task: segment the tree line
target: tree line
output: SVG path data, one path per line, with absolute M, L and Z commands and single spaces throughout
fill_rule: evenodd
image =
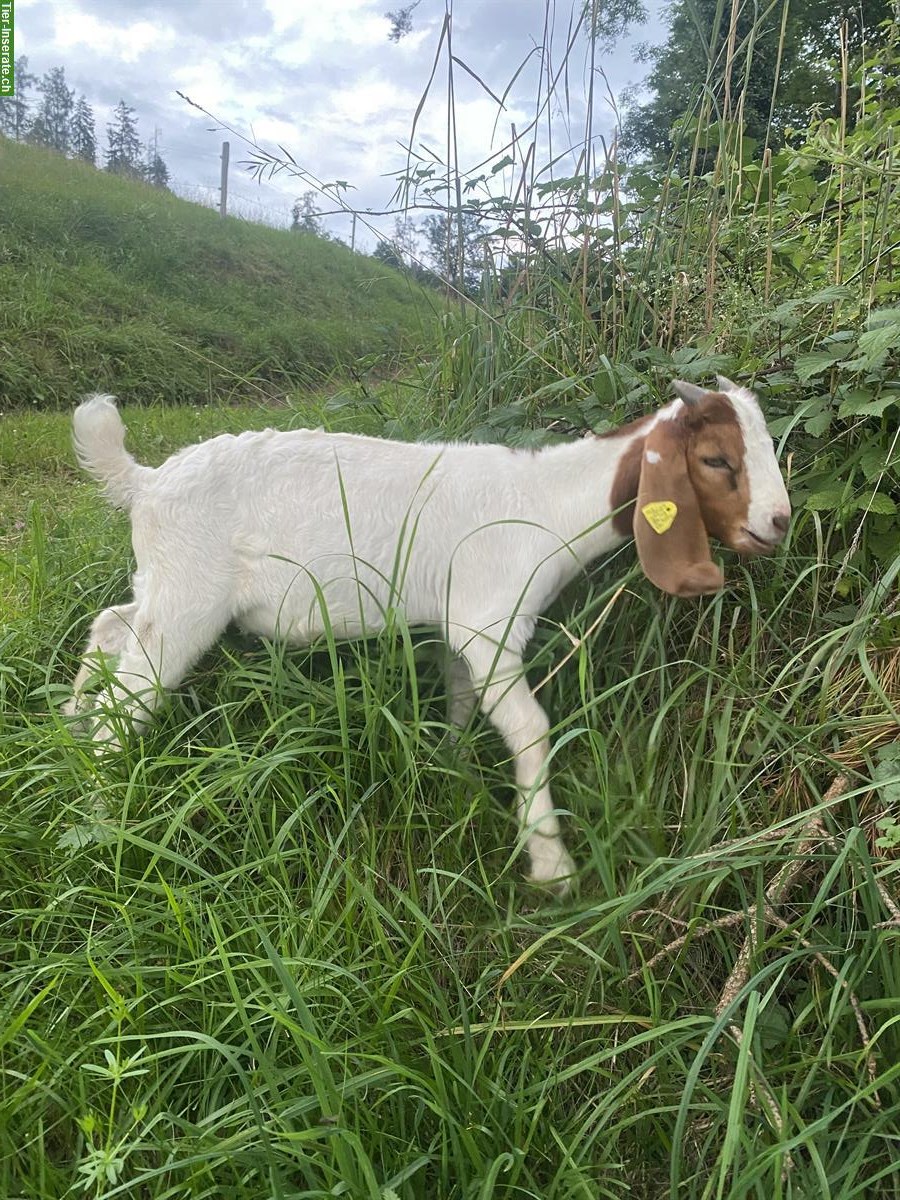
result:
M 53 67 L 40 78 L 28 71 L 28 56 L 20 56 L 15 63 L 16 94 L 0 100 L 0 134 L 14 140 L 48 148 L 96 167 L 99 163 L 95 115 L 84 94 L 75 99 L 75 91 L 68 86 L 63 67 Z M 155 139 L 145 147 L 139 138 L 135 111 L 123 98 L 115 108 L 112 121 L 107 126 L 107 147 L 102 151 L 103 167 L 110 173 L 144 181 L 161 188 L 168 187 L 169 171 L 159 152 Z
M 76 100 L 75 90 L 68 86 L 64 67 L 53 67 L 40 78 L 30 72 L 27 56 L 22 55 L 15 63 L 16 95 L 0 100 L 0 136 L 46 148 L 97 167 L 99 157 L 108 173 L 144 181 L 161 188 L 168 187 L 169 171 L 153 141 L 144 147 L 139 136 L 134 108 L 120 100 L 107 127 L 107 146 L 102 151 L 98 144 L 95 114 L 83 93 Z M 468 214 L 463 214 L 463 254 L 458 247 L 460 223 L 456 216 L 431 216 L 419 226 L 411 220 L 396 220 L 394 236 L 381 242 L 373 255 L 385 264 L 410 274 L 423 283 L 439 287 L 444 279 L 471 295 L 478 290 L 484 253 L 477 222 Z M 292 231 L 310 233 L 327 240 L 338 240 L 327 232 L 315 203 L 315 193 L 310 191 L 297 199 L 292 208 Z
M 387 265 L 411 275 L 421 283 L 441 287 L 448 283 L 457 291 L 472 296 L 478 295 L 485 265 L 486 245 L 486 232 L 475 212 L 429 214 L 421 223 L 408 218 L 396 217 L 393 236 L 384 238 L 373 252 L 373 257 Z
M 635 56 L 651 68 L 643 84 L 626 91 L 616 138 L 615 162 L 628 183 L 643 176 L 659 180 L 672 166 L 685 176 L 702 176 L 710 168 L 729 125 L 742 130 L 742 157 L 757 159 L 803 141 L 809 121 L 834 115 L 852 129 L 861 112 L 858 78 L 863 65 L 900 36 L 896 0 L 792 0 L 762 6 L 745 0 L 729 5 L 719 0 L 671 0 L 664 16 L 669 25 L 668 40 L 656 46 L 636 46 Z M 506 198 L 488 197 L 418 224 L 398 219 L 394 236 L 383 241 L 374 256 L 395 267 L 417 272 L 416 245 L 424 238 L 424 256 L 454 288 L 473 295 L 487 267 L 501 293 L 532 255 L 555 259 L 577 257 L 554 242 L 542 220 L 519 219 Z M 582 20 L 601 53 L 609 53 L 626 34 L 646 24 L 649 16 L 644 0 L 583 0 Z M 588 205 L 577 193 L 580 178 L 540 181 L 537 196 L 556 203 L 558 211 Z M 442 176 L 434 185 L 435 168 L 420 166 L 402 182 L 435 200 L 447 186 Z M 413 13 L 424 0 L 417 0 L 385 15 L 390 22 L 389 41 L 398 42 L 413 30 Z M 498 273 L 490 258 L 493 239 L 507 239 L 503 256 L 509 266 Z M 593 237 L 589 224 L 567 228 L 571 237 Z M 513 160 L 507 158 L 492 168 L 493 174 Z M 466 181 L 467 190 L 480 181 Z
M 667 12 L 670 26 L 667 42 L 642 52 L 651 69 L 644 86 L 648 98 L 627 106 L 620 148 L 627 158 L 666 162 L 679 150 L 686 117 L 698 111 L 698 97 L 705 96 L 711 118 L 739 114 L 746 136 L 756 142 L 758 156 L 766 145 L 775 151 L 791 139 L 793 130 L 803 129 L 813 114 L 839 116 L 841 111 L 840 75 L 843 54 L 849 78 L 860 64 L 897 36 L 895 0 L 791 0 L 790 5 L 741 4 L 732 9 L 733 27 L 729 19 L 729 7 L 718 0 L 674 0 Z M 624 29 L 647 18 L 638 0 L 611 0 L 624 16 Z M 855 120 L 855 105 L 847 105 L 847 120 Z M 598 0 L 587 0 L 588 8 L 598 10 Z M 702 160 L 694 166 L 702 173 L 706 165 Z
M 393 235 L 383 237 L 371 256 L 386 265 L 411 276 L 420 283 L 441 289 L 449 283 L 453 289 L 474 297 L 479 292 L 485 257 L 485 233 L 478 218 L 473 213 L 463 212 L 461 222 L 458 214 L 431 214 L 421 222 L 408 217 L 395 217 Z M 292 207 L 291 230 L 342 243 L 341 239 L 328 232 L 316 203 L 316 193 L 310 189 L 297 198 Z
M 672 0 L 663 13 L 669 27 L 668 40 L 655 46 L 637 45 L 636 59 L 651 66 L 644 83 L 625 92 L 619 149 L 629 163 L 668 163 L 681 146 L 687 120 L 702 109 L 697 102 L 705 98 L 707 122 L 736 114 L 761 156 L 764 146 L 776 151 L 815 114 L 841 116 L 840 78 L 842 57 L 849 78 L 863 61 L 897 39 L 900 14 L 896 0 L 786 0 L 765 5 L 743 2 L 728 5 L 719 0 Z M 583 0 L 583 21 L 602 53 L 610 53 L 625 35 L 649 21 L 645 0 Z M 384 15 L 390 23 L 389 40 L 396 43 L 413 31 L 413 14 L 423 0 L 416 0 Z M 691 168 L 702 173 L 707 163 L 694 157 Z M 845 114 L 852 121 L 856 116 L 852 103 Z

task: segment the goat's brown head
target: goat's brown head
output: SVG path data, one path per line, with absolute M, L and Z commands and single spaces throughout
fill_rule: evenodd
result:
M 645 433 L 630 447 L 630 480 L 621 479 L 612 494 L 615 507 L 636 494 L 635 509 L 624 518 L 632 523 L 641 564 L 647 577 L 664 591 L 683 597 L 714 592 L 724 586 L 724 574 L 711 560 L 708 539 L 711 535 L 742 555 L 769 554 L 783 540 L 790 523 L 790 504 L 765 422 L 754 394 L 719 376 L 717 391 L 708 391 L 681 381 L 674 382 L 679 398 L 644 424 Z

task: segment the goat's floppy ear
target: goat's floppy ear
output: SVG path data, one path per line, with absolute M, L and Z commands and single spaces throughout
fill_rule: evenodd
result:
M 637 497 L 633 520 L 637 550 L 644 573 L 652 583 L 667 593 L 684 597 L 713 593 L 724 587 L 724 574 L 711 560 L 707 535 L 687 467 L 684 427 L 676 420 L 660 419 L 645 437 Z

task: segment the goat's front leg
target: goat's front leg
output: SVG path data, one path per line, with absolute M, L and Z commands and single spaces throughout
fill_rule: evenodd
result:
M 63 706 L 63 712 L 70 716 L 76 716 L 84 710 L 84 688 L 100 667 L 100 656 L 118 658 L 127 644 L 138 607 L 136 601 L 104 609 L 94 620 L 83 652 L 81 665 L 73 683 L 73 695 Z
M 557 883 L 559 892 L 569 891 L 568 877 L 574 874 L 574 865 L 561 840 L 559 822 L 553 807 L 548 781 L 549 722 L 544 711 L 532 695 L 526 679 L 521 657 L 508 651 L 498 651 L 496 644 L 485 638 L 475 638 L 462 649 L 473 683 L 480 695 L 482 709 L 503 738 L 513 756 L 518 790 L 518 816 L 531 861 L 530 877 L 537 883 Z
M 464 659 L 451 651 L 446 671 L 447 689 L 447 708 L 448 722 L 456 731 L 466 729 L 478 702 L 478 697 L 473 685 L 469 669 Z
M 135 614 L 106 696 L 111 711 L 100 720 L 94 732 L 95 741 L 114 749 L 120 744 L 116 730 L 117 718 L 138 731 L 146 725 L 165 692 L 177 686 L 199 658 L 216 640 L 227 626 L 229 611 L 223 598 L 212 604 L 202 593 L 194 597 L 171 590 L 162 593 L 155 603 L 142 600 Z

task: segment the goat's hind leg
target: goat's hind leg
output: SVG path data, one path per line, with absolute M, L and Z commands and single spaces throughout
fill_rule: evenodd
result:
M 478 697 L 474 687 L 469 669 L 464 659 L 450 650 L 446 669 L 447 699 L 447 719 L 452 728 L 451 738 L 456 741 L 459 731 L 467 728 L 478 703 Z

